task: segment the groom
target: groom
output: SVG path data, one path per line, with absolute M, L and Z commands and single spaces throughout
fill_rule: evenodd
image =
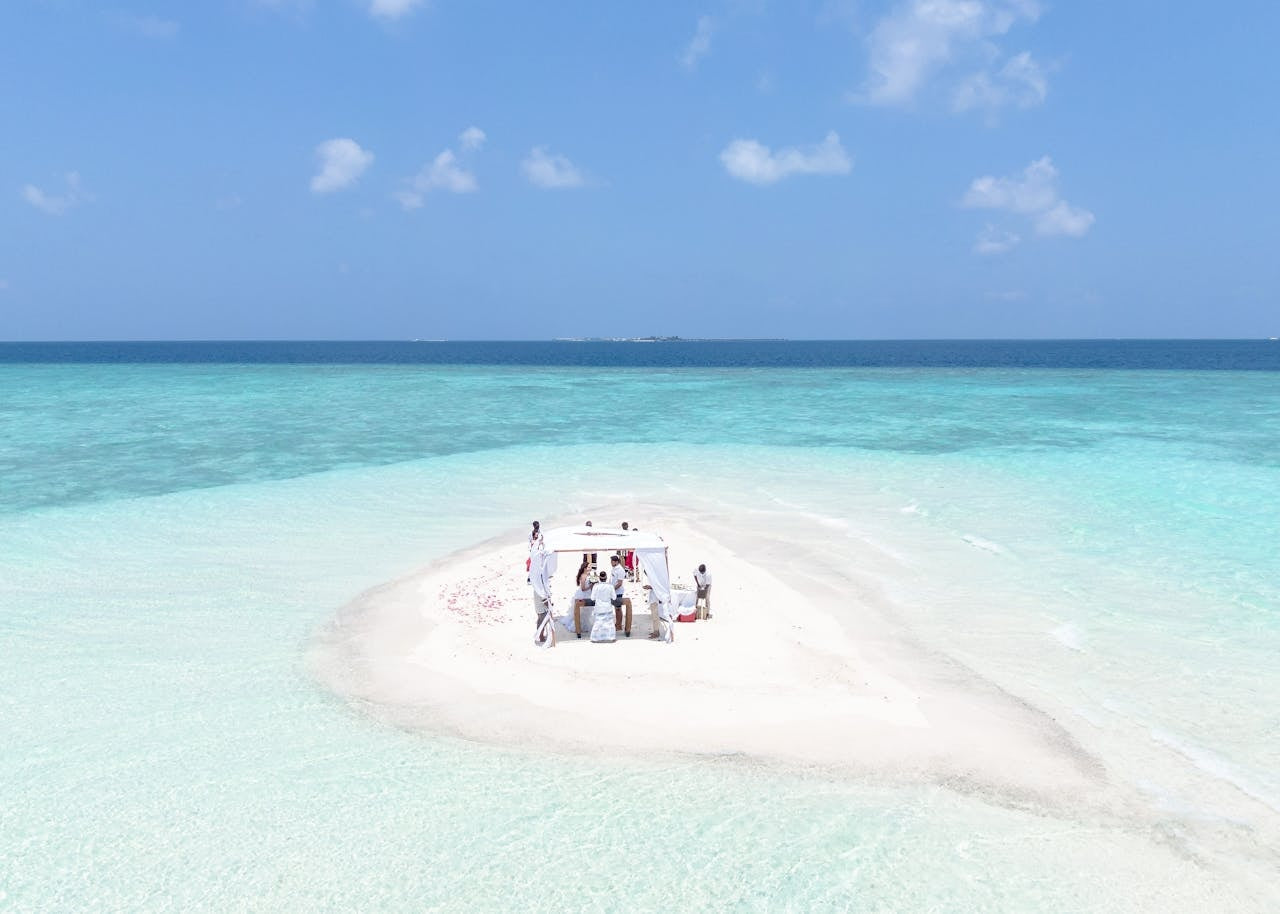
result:
M 631 600 L 624 593 L 624 583 L 626 575 L 620 556 L 615 555 L 611 557 L 610 579 L 613 585 L 614 593 L 611 602 L 615 610 L 615 627 L 624 628 L 625 637 L 630 637 L 631 631 L 633 609 Z M 625 627 L 623 627 L 623 610 L 625 606 Z

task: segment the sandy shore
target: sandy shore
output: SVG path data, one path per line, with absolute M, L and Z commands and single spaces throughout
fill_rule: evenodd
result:
M 649 641 L 649 617 L 639 585 L 627 585 L 637 611 L 632 638 L 605 645 L 563 636 L 558 647 L 544 650 L 533 643 L 534 612 L 525 578 L 523 533 L 468 548 L 401 580 L 373 589 L 345 607 L 319 637 L 310 660 L 321 680 L 368 711 L 399 726 L 453 734 L 488 743 L 576 753 L 633 755 L 694 754 L 734 755 L 794 768 L 937 782 L 959 790 L 998 794 L 1004 803 L 1052 804 L 1096 792 L 1106 781 L 1101 767 L 1051 718 L 948 659 L 922 651 L 889 622 L 873 577 L 789 555 L 785 540 L 742 536 L 735 525 L 699 520 L 672 508 L 629 506 L 625 515 L 668 542 L 673 583 L 691 585 L 693 567 L 705 561 L 714 573 L 714 620 L 677 625 L 674 644 Z M 568 609 L 577 557 L 565 556 L 553 581 L 557 612 Z

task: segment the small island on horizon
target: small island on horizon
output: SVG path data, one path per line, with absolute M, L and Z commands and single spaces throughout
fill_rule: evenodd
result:
M 665 342 L 788 342 L 786 338 L 759 337 L 749 338 L 685 338 L 678 336 L 642 336 L 640 337 L 585 337 L 553 338 L 552 342 L 627 342 L 642 343 Z

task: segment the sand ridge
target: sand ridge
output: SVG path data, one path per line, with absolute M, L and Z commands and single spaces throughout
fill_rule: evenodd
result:
M 919 651 L 884 623 L 873 584 L 851 581 L 848 569 L 825 568 L 813 557 L 792 557 L 782 539 L 766 543 L 687 510 L 653 505 L 626 513 L 668 542 L 673 583 L 691 585 L 693 567 L 704 561 L 715 574 L 714 620 L 678 625 L 672 645 L 648 640 L 649 618 L 639 584 L 626 585 L 636 608 L 633 637 L 602 645 L 561 633 L 559 647 L 542 648 L 533 643 L 534 613 L 524 568 L 527 550 L 520 532 L 463 550 L 399 581 L 371 590 L 343 609 L 318 638 L 310 661 L 318 677 L 365 709 L 397 725 L 500 745 L 583 754 L 703 754 L 728 755 L 799 769 L 937 782 L 968 790 L 993 790 L 1037 804 L 1095 793 L 1106 779 L 1101 767 L 1045 715 L 945 659 Z M 568 609 L 578 557 L 565 555 L 553 580 L 556 613 Z

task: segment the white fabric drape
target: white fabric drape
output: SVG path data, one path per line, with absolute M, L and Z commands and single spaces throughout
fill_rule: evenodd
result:
M 672 623 L 675 615 L 671 612 L 671 590 L 666 550 L 638 550 L 636 554 L 647 580 L 658 600 L 658 615 L 663 622 L 661 639 L 670 642 L 673 637 Z
M 641 550 L 636 553 L 646 576 L 647 583 L 651 586 L 658 597 L 659 603 L 666 603 L 670 597 L 670 584 L 666 550 Z
M 556 558 L 554 553 L 547 553 L 540 544 L 531 551 L 530 562 L 529 579 L 535 594 L 541 599 L 550 599 L 551 593 L 550 579 L 555 570 Z
M 672 593 L 671 604 L 674 615 L 685 614 L 693 612 L 696 605 L 696 592 L 688 590 L 677 590 Z
M 529 580 L 536 599 L 546 601 L 547 611 L 539 626 L 536 636 L 538 643 L 544 647 L 555 647 L 554 623 L 555 618 L 551 608 L 551 588 L 550 579 L 556 567 L 556 554 L 547 552 L 540 538 L 534 542 L 530 553 Z

